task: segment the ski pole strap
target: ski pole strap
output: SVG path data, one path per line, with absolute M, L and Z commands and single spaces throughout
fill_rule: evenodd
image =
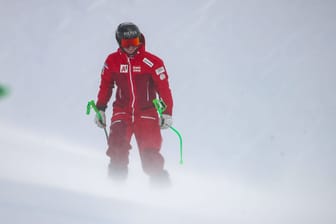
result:
M 161 118 L 163 112 L 166 110 L 167 106 L 164 102 L 163 100 L 159 99 L 155 99 L 154 98 L 153 103 Z M 183 164 L 183 156 L 182 158 L 183 153 L 181 152 L 183 152 L 182 147 L 183 149 L 182 138 L 182 137 L 178 130 L 177 131 L 174 127 L 170 126 L 170 129 L 178 135 L 180 144 L 180 164 Z
M 91 110 L 91 108 L 95 111 L 100 122 L 101 121 L 102 123 L 103 119 L 98 109 L 95 104 L 94 100 L 90 100 L 92 101 L 89 101 L 87 105 L 87 109 L 86 114 L 89 115 Z

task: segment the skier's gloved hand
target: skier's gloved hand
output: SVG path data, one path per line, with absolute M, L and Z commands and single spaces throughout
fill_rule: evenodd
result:
M 173 120 L 172 121 L 172 116 L 166 114 L 162 114 L 162 116 L 160 118 L 160 125 L 161 129 L 166 129 L 172 126 Z
M 95 119 L 95 123 L 96 123 L 98 127 L 102 128 L 106 127 L 106 116 L 104 111 L 99 111 L 100 114 L 102 118 L 102 120 L 99 120 L 98 114 L 96 114 Z

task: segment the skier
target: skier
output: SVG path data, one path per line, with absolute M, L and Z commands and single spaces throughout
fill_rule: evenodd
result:
M 119 47 L 116 52 L 109 55 L 106 60 L 101 75 L 101 80 L 96 105 L 103 118 L 101 122 L 96 115 L 95 120 L 98 127 L 104 128 L 106 125 L 106 117 L 105 112 L 108 102 L 112 95 L 113 88 L 116 87 L 115 94 L 115 99 L 113 103 L 113 114 L 111 119 L 110 132 L 108 139 L 108 148 L 106 154 L 111 159 L 108 167 L 109 177 L 125 180 L 127 177 L 128 171 L 130 143 L 132 135 L 134 134 L 139 151 L 143 171 L 149 175 L 151 182 L 156 183 L 170 183 L 168 172 L 164 168 L 164 159 L 160 152 L 162 142 L 161 129 L 168 129 L 172 124 L 172 113 L 173 101 L 171 91 L 169 85 L 167 72 L 163 61 L 158 57 L 145 50 L 145 40 L 144 36 L 136 25 L 129 22 L 119 24 L 115 34 Z M 160 118 L 152 102 L 157 97 L 161 98 L 167 106 L 167 108 Z

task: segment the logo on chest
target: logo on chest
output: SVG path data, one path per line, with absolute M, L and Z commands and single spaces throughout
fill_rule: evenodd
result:
M 128 73 L 128 65 L 126 64 L 121 64 L 120 67 L 120 73 Z
M 133 66 L 133 72 L 141 72 L 141 66 Z

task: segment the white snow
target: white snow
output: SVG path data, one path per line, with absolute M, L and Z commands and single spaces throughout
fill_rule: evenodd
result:
M 1 1 L 0 14 L 0 84 L 10 87 L 10 95 L 0 100 L 0 222 L 13 224 L 106 223 L 279 223 L 332 224 L 336 222 L 336 130 L 336 88 L 336 65 L 333 61 L 336 57 L 336 4 L 332 1 L 231 1 L 200 0 L 188 1 L 171 1 L 141 0 L 113 1 L 96 0 L 24 1 Z M 147 176 L 143 174 L 134 138 L 130 159 L 130 175 L 126 183 L 115 183 L 108 178 L 106 173 L 108 159 L 105 155 L 106 145 L 104 132 L 93 124 L 93 115 L 85 115 L 87 100 L 96 99 L 101 69 L 106 56 L 117 48 L 114 36 L 115 26 L 124 21 L 134 21 L 145 34 L 148 50 L 164 59 L 167 68 L 174 97 L 174 127 L 182 133 L 184 146 L 184 165 L 179 164 L 179 145 L 177 136 L 172 131 L 165 131 L 162 152 L 166 159 L 166 166 L 172 176 L 173 186 L 168 189 L 156 189 L 149 186 Z

